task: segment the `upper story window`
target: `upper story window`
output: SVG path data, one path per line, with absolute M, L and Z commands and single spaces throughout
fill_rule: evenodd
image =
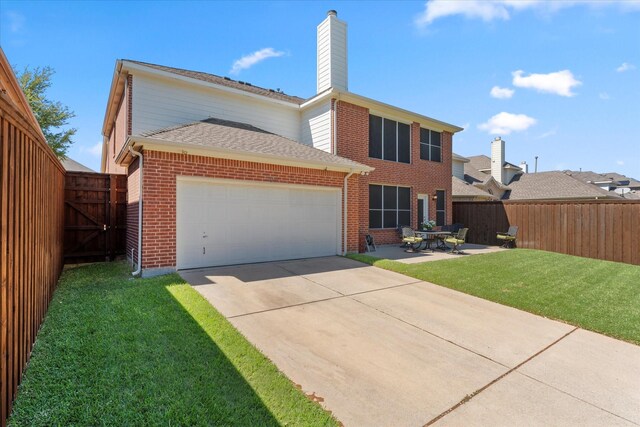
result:
M 424 160 L 436 161 L 437 162 L 442 162 L 441 133 L 429 129 L 421 128 L 420 131 L 420 158 Z
M 369 157 L 374 158 L 398 162 L 407 163 L 411 163 L 410 148 L 410 125 L 391 120 L 373 115 L 369 115 Z

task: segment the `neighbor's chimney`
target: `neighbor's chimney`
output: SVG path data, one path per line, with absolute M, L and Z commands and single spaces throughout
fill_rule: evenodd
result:
M 337 18 L 337 13 L 334 9 L 327 12 L 327 18 L 317 26 L 317 93 L 320 93 L 332 87 L 341 90 L 347 91 L 348 87 L 347 83 L 348 79 L 347 66 L 347 23 Z
M 503 184 L 506 184 L 506 175 L 504 172 L 505 152 L 504 154 L 505 143 L 500 137 L 496 137 L 491 143 L 491 174 L 494 179 Z
M 523 173 L 528 173 L 528 165 L 525 160 L 520 163 L 520 168 L 522 169 Z

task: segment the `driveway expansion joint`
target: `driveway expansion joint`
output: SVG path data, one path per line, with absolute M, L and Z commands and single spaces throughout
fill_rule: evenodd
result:
M 437 416 L 426 423 L 424 427 L 430 426 L 469 401 L 479 394 L 498 382 L 524 365 L 530 361 L 543 353 L 579 329 L 579 327 L 575 327 L 575 328 L 566 333 L 542 349 L 514 367 L 510 369 L 487 384 L 479 389 L 466 396 L 459 402 Z
M 337 296 L 309 301 L 278 307 L 268 309 L 245 313 L 230 316 L 226 316 L 227 319 L 231 319 L 269 312 L 281 310 L 294 307 L 307 305 L 315 303 L 322 302 L 344 298 L 348 298 L 352 296 L 366 294 L 400 287 L 415 284 L 421 282 L 418 281 L 396 285 L 394 285 L 382 288 L 358 292 L 351 294 L 344 294 L 312 280 L 302 275 L 298 276 L 315 284 L 317 284 L 340 295 Z M 282 267 L 285 271 L 289 271 Z M 353 300 L 358 302 L 357 300 Z

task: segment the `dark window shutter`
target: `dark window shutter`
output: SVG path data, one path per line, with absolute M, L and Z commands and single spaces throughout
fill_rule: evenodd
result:
M 398 161 L 405 163 L 410 163 L 410 125 L 402 123 L 398 123 Z
M 370 114 L 369 119 L 369 157 L 382 159 L 382 118 Z
M 384 132 L 383 145 L 383 155 L 385 160 L 396 161 L 397 140 L 396 129 L 397 122 L 388 119 L 384 119 L 384 127 L 383 134 Z

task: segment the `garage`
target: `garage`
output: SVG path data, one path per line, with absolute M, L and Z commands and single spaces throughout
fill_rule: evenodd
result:
M 341 192 L 339 188 L 217 179 L 178 177 L 176 193 L 177 204 L 176 219 L 176 261 L 178 269 L 182 269 L 327 256 L 341 253 Z

